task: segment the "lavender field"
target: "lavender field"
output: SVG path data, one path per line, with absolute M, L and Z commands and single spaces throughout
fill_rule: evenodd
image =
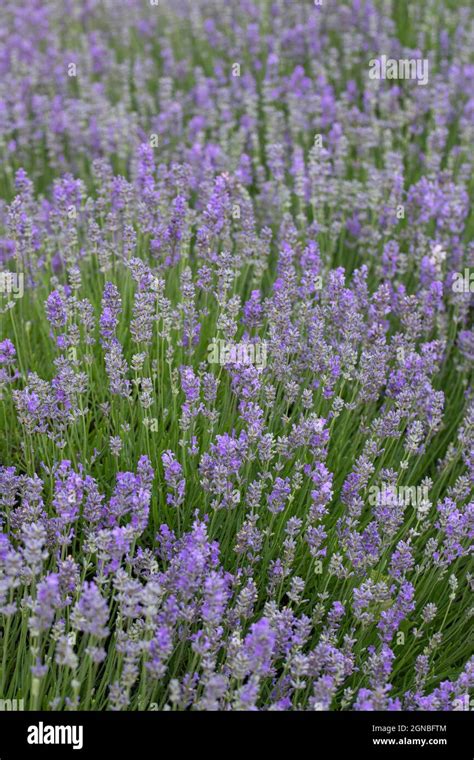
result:
M 3 0 L 0 12 L 0 703 L 21 702 L 25 710 L 200 711 L 454 711 L 474 708 L 473 604 L 474 466 L 474 212 L 474 8 L 465 0 L 31 0 Z

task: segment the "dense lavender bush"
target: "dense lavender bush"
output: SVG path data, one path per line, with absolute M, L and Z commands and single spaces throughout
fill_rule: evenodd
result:
M 0 699 L 24 699 L 26 707 L 56 710 L 465 710 L 474 682 L 470 621 L 470 549 L 473 532 L 474 430 L 472 294 L 473 234 L 474 13 L 465 2 L 230 0 L 141 1 L 4 0 L 0 14 L 0 668 Z M 425 61 L 424 82 L 414 66 L 409 77 L 371 76 L 381 59 Z

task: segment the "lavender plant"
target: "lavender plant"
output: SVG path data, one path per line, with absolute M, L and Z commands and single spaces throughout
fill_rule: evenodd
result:
M 298 2 L 279 0 L 141 2 L 32 0 L 27 5 L 5 0 L 0 13 L 0 698 L 23 699 L 30 710 L 465 710 L 474 686 L 471 620 L 474 454 L 473 212 L 474 14 L 463 0 Z M 423 79 L 410 63 L 424 60 Z

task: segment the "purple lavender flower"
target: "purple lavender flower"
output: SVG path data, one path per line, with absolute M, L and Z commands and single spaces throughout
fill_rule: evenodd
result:
M 273 488 L 268 497 L 268 509 L 272 514 L 276 514 L 282 511 L 285 507 L 286 502 L 291 492 L 290 481 L 288 477 L 283 479 L 278 476 L 275 480 Z
M 165 480 L 169 488 L 173 491 L 167 494 L 167 503 L 172 506 L 177 508 L 183 504 L 186 484 L 185 480 L 182 476 L 183 471 L 181 465 L 176 460 L 172 451 L 167 451 L 162 454 L 162 460 L 164 467 L 164 474 Z
M 30 629 L 33 635 L 37 636 L 42 632 L 48 630 L 52 624 L 57 610 L 60 606 L 61 602 L 59 583 L 59 575 L 50 572 L 38 585 L 37 594 L 32 606 L 32 613 L 29 620 Z
M 108 635 L 109 631 L 107 624 L 109 617 L 109 611 L 106 599 L 102 596 L 98 587 L 94 582 L 85 582 L 83 586 L 79 600 L 74 607 L 71 616 L 72 623 L 75 628 L 98 638 L 104 638 Z

